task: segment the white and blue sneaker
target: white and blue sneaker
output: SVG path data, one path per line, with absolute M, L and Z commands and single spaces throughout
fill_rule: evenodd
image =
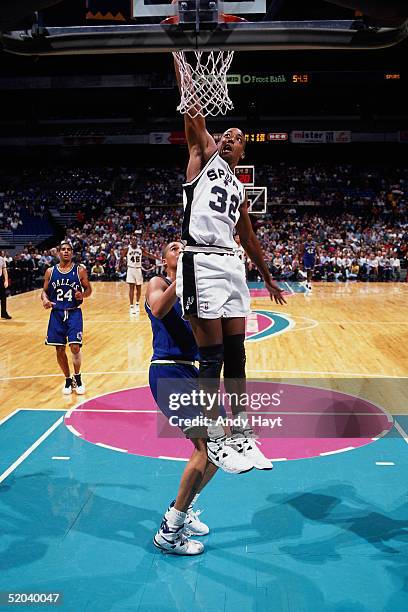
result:
M 184 532 L 184 524 L 178 527 L 170 527 L 166 518 L 164 517 L 160 527 L 153 540 L 153 544 L 164 553 L 178 555 L 196 555 L 201 554 L 204 550 L 203 544 L 195 540 L 190 540 Z
M 203 536 L 207 535 L 210 531 L 208 525 L 207 525 L 199 519 L 199 515 L 203 512 L 200 510 L 194 510 L 192 506 L 190 506 L 187 512 L 186 519 L 184 525 L 184 533 L 189 536 Z
M 199 515 L 203 512 L 200 510 L 193 510 L 193 506 L 191 504 L 188 509 L 186 514 L 186 518 L 184 524 L 184 533 L 188 536 L 204 536 L 208 534 L 210 530 L 208 526 L 199 519 Z M 173 500 L 169 506 L 164 516 L 165 519 L 168 520 L 168 514 L 170 510 L 175 504 L 176 500 Z
M 237 432 L 227 439 L 227 444 L 243 455 L 256 469 L 265 470 L 273 470 L 273 463 L 267 458 L 266 458 L 258 447 L 261 443 L 256 440 L 253 432 L 247 433 L 248 432 L 242 433 Z
M 208 439 L 207 444 L 207 451 L 208 459 L 215 465 L 228 473 L 238 474 L 245 473 L 253 469 L 254 466 L 250 459 L 245 456 L 243 448 L 231 445 L 225 436 L 214 439 Z

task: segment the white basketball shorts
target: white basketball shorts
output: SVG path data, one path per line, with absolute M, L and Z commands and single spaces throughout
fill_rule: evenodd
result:
M 142 285 L 143 283 L 143 277 L 141 268 L 129 267 L 127 269 L 127 273 L 126 282 L 138 285 Z
M 250 296 L 245 276 L 245 269 L 240 259 L 235 253 L 231 254 L 184 252 L 179 257 L 177 269 L 176 292 L 182 303 L 183 317 L 194 316 L 201 318 L 210 319 L 240 317 L 246 317 L 250 312 Z

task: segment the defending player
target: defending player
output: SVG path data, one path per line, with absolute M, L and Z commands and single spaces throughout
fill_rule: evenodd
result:
M 127 263 L 127 271 L 126 282 L 128 283 L 129 287 L 130 314 L 138 314 L 140 310 L 140 305 L 141 289 L 143 284 L 142 263 L 142 257 L 143 255 L 151 259 L 155 259 L 155 256 L 149 253 L 144 249 L 139 246 L 136 238 L 132 236 L 130 244 L 124 251 L 122 254 L 122 260 L 126 257 Z M 134 305 L 135 286 L 136 288 L 136 302 Z
M 316 243 L 313 239 L 312 235 L 309 233 L 307 236 L 307 241 L 303 244 L 302 260 L 304 269 L 307 275 L 306 284 L 306 289 L 312 292 L 312 287 L 311 283 L 314 270 L 316 263 L 316 259 L 318 255 L 318 251 Z
M 285 303 L 281 289 L 272 279 L 263 258 L 262 251 L 253 231 L 247 209 L 244 187 L 234 176 L 234 168 L 245 156 L 245 136 L 239 128 L 230 128 L 222 136 L 217 146 L 213 138 L 206 129 L 205 119 L 198 113 L 194 119 L 185 113 L 185 129 L 189 151 L 186 182 L 183 187 L 184 217 L 182 231 L 182 237 L 185 248 L 179 259 L 177 270 L 177 294 L 182 302 L 183 314 L 190 322 L 199 348 L 200 380 L 207 393 L 217 393 L 223 363 L 226 388 L 227 393 L 245 394 L 245 317 L 250 311 L 250 298 L 242 263 L 235 253 L 236 245 L 233 235 L 235 226 L 243 247 L 262 275 L 267 289 L 272 299 L 279 304 Z M 215 465 L 223 467 L 226 462 L 231 465 L 234 461 L 222 426 L 214 424 L 216 415 L 213 411 L 208 414 L 213 420 L 209 428 L 208 456 Z M 251 438 L 253 431 L 244 425 L 247 421 L 247 415 L 241 406 L 230 406 L 242 425 L 234 430 L 236 441 L 233 449 L 248 451 L 255 446 Z M 253 458 L 254 465 L 268 470 L 273 467 L 257 448 L 258 453 Z M 177 79 L 180 87 L 180 74 L 175 64 Z
M 85 266 L 73 264 L 73 247 L 69 241 L 62 241 L 58 251 L 60 260 L 59 264 L 47 269 L 44 279 L 44 284 L 41 296 L 43 307 L 51 310 L 47 333 L 46 344 L 56 346 L 57 361 L 66 378 L 63 390 L 64 395 L 72 394 L 74 387 L 77 394 L 81 395 L 85 393 L 85 387 L 81 376 L 83 321 L 81 307 L 83 300 L 91 295 L 92 291 Z M 74 373 L 74 378 L 71 377 L 69 364 L 66 353 L 66 346 L 67 340 L 71 350 Z
M 166 277 L 156 276 L 150 280 L 147 287 L 145 307 L 151 323 L 153 335 L 153 353 L 149 373 L 149 382 L 152 394 L 161 411 L 169 418 L 176 414 L 170 410 L 168 401 L 159 394 L 159 380 L 174 381 L 181 381 L 183 393 L 197 388 L 198 371 L 194 364 L 198 357 L 198 349 L 189 323 L 182 319 L 181 306 L 176 294 L 176 271 L 177 263 L 183 245 L 179 242 L 172 242 L 165 247 L 163 254 L 163 261 L 166 267 Z M 201 553 L 205 547 L 199 542 L 187 539 L 187 535 L 203 536 L 209 532 L 208 527 L 198 519 L 198 515 L 193 511 L 192 506 L 201 491 L 217 471 L 217 467 L 208 461 L 206 443 L 206 438 L 198 437 L 194 428 L 182 427 L 182 431 L 194 445 L 194 450 L 182 476 L 177 497 L 172 503 L 165 514 L 159 530 L 154 539 L 155 546 L 166 552 L 173 554 L 193 555 Z M 177 412 L 178 419 L 191 418 L 201 415 L 199 409 L 189 406 Z M 242 457 L 242 471 L 249 471 L 254 466 Z

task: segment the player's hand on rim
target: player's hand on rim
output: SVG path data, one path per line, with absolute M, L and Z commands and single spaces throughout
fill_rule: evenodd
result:
M 265 285 L 269 293 L 271 300 L 274 300 L 276 303 L 281 305 L 286 304 L 286 300 L 283 296 L 283 291 L 279 286 L 277 282 L 273 280 L 269 281 L 271 282 L 266 282 Z

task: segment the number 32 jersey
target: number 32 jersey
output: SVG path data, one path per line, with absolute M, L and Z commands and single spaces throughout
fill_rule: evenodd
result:
M 211 246 L 231 248 L 237 248 L 233 236 L 233 231 L 240 215 L 239 208 L 245 199 L 245 190 L 243 185 L 236 177 L 226 161 L 216 152 L 207 163 L 196 178 L 192 181 L 183 185 L 183 198 L 184 214 L 182 230 L 182 238 L 187 246 Z
M 75 299 L 75 292 L 83 290 L 80 280 L 79 273 L 79 266 L 73 265 L 69 271 L 62 272 L 57 265 L 53 267 L 49 281 L 47 294 L 50 301 L 56 304 L 52 309 L 61 310 L 71 310 L 80 306 L 83 302 Z

